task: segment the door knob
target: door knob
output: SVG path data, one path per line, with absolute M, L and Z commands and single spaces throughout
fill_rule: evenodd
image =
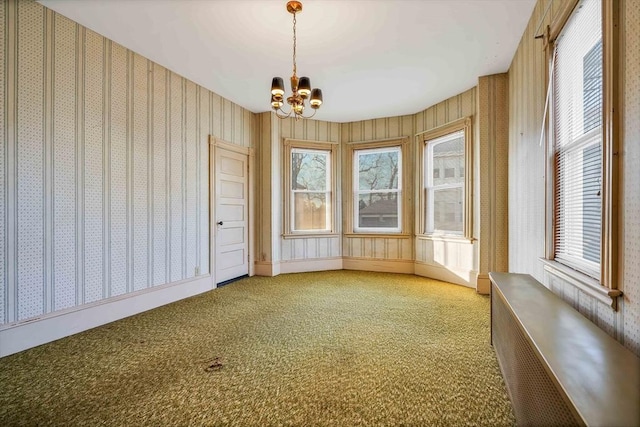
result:
M 218 221 L 217 224 L 218 225 L 222 226 L 223 225 L 223 221 Z

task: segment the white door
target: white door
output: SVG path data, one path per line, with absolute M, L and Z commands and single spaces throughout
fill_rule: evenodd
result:
M 249 273 L 248 212 L 248 170 L 249 156 L 222 148 L 218 146 L 215 150 L 215 221 L 213 225 L 215 232 L 215 255 L 216 283 L 220 283 Z

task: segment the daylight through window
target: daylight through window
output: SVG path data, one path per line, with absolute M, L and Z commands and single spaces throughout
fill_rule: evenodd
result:
M 554 135 L 553 153 L 555 169 L 554 208 L 554 251 L 556 260 L 595 278 L 600 278 L 602 201 L 602 166 L 603 160 L 602 131 L 603 91 L 602 20 L 601 1 L 590 0 L 579 3 L 556 41 L 555 66 L 553 79 L 554 97 L 553 123 Z
M 401 147 L 392 147 L 354 150 L 354 188 L 353 193 L 354 201 L 355 231 L 399 232 L 401 228 L 402 159 Z
M 291 152 L 291 222 L 293 231 L 326 231 L 331 229 L 330 202 L 331 198 L 330 167 L 331 155 L 330 151 L 293 148 Z
M 465 177 L 465 133 L 463 129 L 425 142 L 425 178 L 426 220 L 425 229 L 427 234 L 447 234 L 462 235 L 464 231 Z M 435 171 L 445 170 L 443 175 Z

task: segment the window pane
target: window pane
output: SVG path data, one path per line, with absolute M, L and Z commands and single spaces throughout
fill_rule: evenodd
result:
M 558 155 L 558 164 L 561 171 L 557 178 L 556 187 L 556 257 L 584 271 L 591 271 L 595 274 L 598 270 L 593 266 L 600 263 L 601 207 L 600 191 L 602 155 L 600 134 L 596 134 L 583 145 L 560 151 Z M 584 260 L 594 264 L 585 265 Z
M 327 197 L 326 193 L 294 193 L 294 230 L 327 230 Z
M 425 181 L 425 232 L 460 235 L 464 233 L 464 210 L 465 166 L 465 130 L 459 130 L 431 140 L 426 140 L 425 151 L 425 167 L 427 171 L 430 167 L 434 170 L 443 170 L 443 173 L 433 174 L 427 174 Z
M 602 121 L 602 40 L 599 40 L 583 58 L 583 132 L 586 133 L 600 126 Z
M 359 190 L 369 190 L 398 189 L 399 157 L 399 150 L 391 151 L 377 151 L 368 153 L 364 152 L 358 154 L 358 186 Z
M 583 176 L 582 185 L 583 201 L 582 199 L 583 223 L 582 232 L 584 237 L 582 244 L 582 250 L 584 258 L 596 263 L 600 263 L 601 208 L 600 187 L 600 176 L 602 160 L 602 151 L 599 144 L 583 150 Z
M 557 144 L 561 146 L 570 143 L 601 124 L 602 113 L 602 59 L 601 2 L 596 0 L 587 0 L 580 3 L 558 38 L 555 62 L 554 78 L 556 127 Z
M 433 186 L 448 184 L 455 184 L 464 182 L 464 169 L 465 165 L 464 156 L 464 137 L 462 133 L 461 136 L 445 142 L 437 143 L 433 144 L 433 148 L 432 155 L 433 155 L 432 166 L 435 170 L 444 169 L 444 177 L 434 175 Z M 460 171 L 457 177 L 455 170 Z
M 445 231 L 449 233 L 462 234 L 463 230 L 463 188 L 448 188 L 446 189 L 435 189 L 433 195 L 434 217 L 434 231 L 440 232 Z
M 398 193 L 370 193 L 363 195 L 359 195 L 358 202 L 358 227 L 365 228 L 398 228 L 398 216 L 399 206 Z
M 327 191 L 327 165 L 328 153 L 321 153 L 292 151 L 292 166 L 291 164 L 292 176 L 293 190 L 302 190 Z

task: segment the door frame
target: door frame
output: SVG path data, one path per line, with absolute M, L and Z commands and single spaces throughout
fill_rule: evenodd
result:
M 248 212 L 247 226 L 248 230 L 248 272 L 249 276 L 254 276 L 254 238 L 253 234 L 254 216 L 254 167 L 255 157 L 253 148 L 236 145 L 215 137 L 209 134 L 209 234 L 210 238 L 209 247 L 209 253 L 210 259 L 209 266 L 213 288 L 217 287 L 215 258 L 216 244 L 216 219 L 215 204 L 216 206 L 215 191 L 216 180 L 215 171 L 215 161 L 217 150 L 222 149 L 248 156 L 248 192 L 247 196 Z

